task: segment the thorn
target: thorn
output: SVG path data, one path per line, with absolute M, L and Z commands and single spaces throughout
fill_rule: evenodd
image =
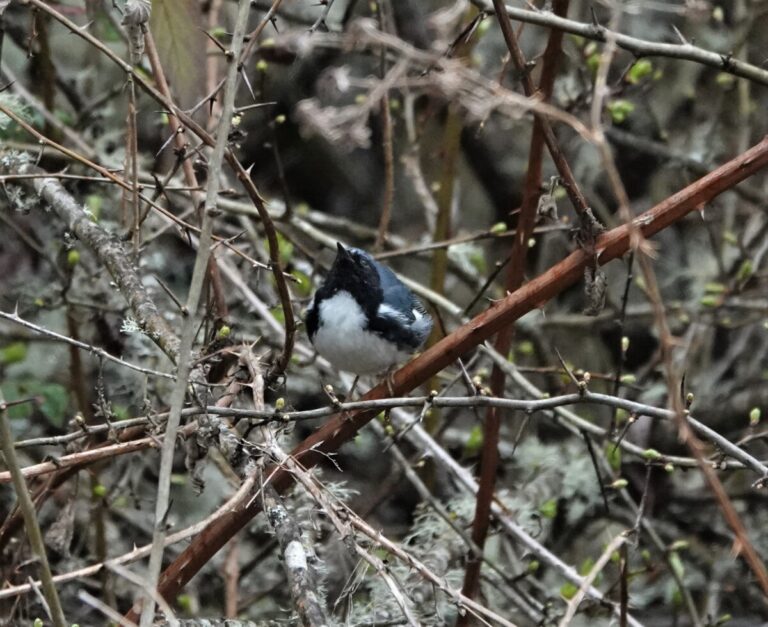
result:
M 679 30 L 675 25 L 672 25 L 672 28 L 682 45 L 691 45 L 688 41 Z
M 602 28 L 597 17 L 595 9 L 591 5 L 590 10 L 592 20 L 592 24 L 595 28 L 599 29 Z
M 223 53 L 226 54 L 227 52 L 223 45 L 210 33 L 203 29 L 198 29 L 203 32 L 208 39 Z
M 183 127 L 180 126 L 175 133 L 172 133 L 169 138 L 165 141 L 155 155 L 155 158 L 157 158 L 173 140 L 177 134 L 183 133 Z
M 253 101 L 256 102 L 256 97 L 253 90 L 246 72 L 243 71 L 242 64 L 239 68 L 239 71 L 243 79 L 243 80 L 247 87 Z

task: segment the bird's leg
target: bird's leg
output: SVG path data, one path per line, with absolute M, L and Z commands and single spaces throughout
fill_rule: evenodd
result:
M 395 366 L 390 366 L 386 372 L 385 379 L 387 387 L 390 397 L 395 397 L 394 382 L 394 373 L 398 368 Z
M 347 398 L 348 402 L 353 400 L 353 394 L 356 388 L 359 381 L 359 375 L 356 375 L 348 393 Z

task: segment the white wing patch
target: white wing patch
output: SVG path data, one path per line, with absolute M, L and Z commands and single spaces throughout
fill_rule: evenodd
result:
M 400 311 L 384 303 L 381 303 L 378 310 L 378 315 L 383 317 L 394 318 L 398 319 L 402 321 L 406 324 L 410 322 L 407 317 Z

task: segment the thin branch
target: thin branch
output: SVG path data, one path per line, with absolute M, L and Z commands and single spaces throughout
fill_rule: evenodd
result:
M 404 397 L 350 402 L 308 410 L 283 412 L 274 409 L 252 410 L 213 406 L 202 408 L 187 408 L 181 411 L 182 418 L 200 415 L 214 415 L 235 419 L 261 420 L 256 426 L 313 420 L 333 415 L 339 412 L 380 411 L 398 408 L 430 406 L 448 408 L 469 408 L 492 407 L 509 411 L 518 411 L 527 416 L 544 411 L 559 410 L 569 405 L 586 404 L 603 405 L 624 410 L 631 414 L 664 420 L 674 420 L 675 415 L 672 411 L 605 394 L 592 393 L 587 390 L 577 393 L 531 400 L 524 400 L 484 396 L 454 397 Z M 128 454 L 158 445 L 161 435 L 106 445 L 60 457 L 53 461 L 43 462 L 22 468 L 25 477 L 34 477 L 64 469 L 87 465 L 116 456 Z M 759 487 L 768 480 L 768 466 L 723 436 L 689 415 L 687 419 L 693 429 L 717 447 L 722 454 L 733 458 L 734 462 L 717 462 L 717 468 L 740 469 L 748 468 L 760 476 L 754 486 Z M 101 433 L 116 432 L 150 423 L 150 418 L 142 417 L 99 425 L 84 425 L 83 430 L 65 435 L 38 438 L 17 442 L 15 448 L 48 445 L 60 445 Z M 566 418 L 578 429 L 606 439 L 610 433 L 598 425 L 570 416 Z M 693 458 L 661 454 L 654 464 L 663 465 L 669 463 L 683 467 L 698 467 L 698 462 Z M 647 450 L 622 439 L 617 446 L 640 459 L 647 460 Z M 517 372 L 511 364 L 503 365 L 498 353 L 486 347 L 488 353 L 496 363 L 517 380 Z M 0 472 L 0 484 L 11 482 L 10 472 Z M 184 427 L 181 435 L 189 435 L 196 426 L 192 422 Z M 152 421 L 160 422 L 167 418 L 167 412 L 152 416 Z
M 217 127 L 216 143 L 209 161 L 209 173 L 199 244 L 186 304 L 189 314 L 184 320 L 180 343 L 177 376 L 171 395 L 171 408 L 166 427 L 166 436 L 163 442 L 158 480 L 158 490 L 155 505 L 154 528 L 152 547 L 146 579 L 149 589 L 155 589 L 161 569 L 165 535 L 165 519 L 168 513 L 170 494 L 170 485 L 176 436 L 186 395 L 192 357 L 191 352 L 199 325 L 198 307 L 211 252 L 213 220 L 219 188 L 220 173 L 227 146 L 236 92 L 238 73 L 238 60 L 242 48 L 250 7 L 250 0 L 240 0 L 233 33 L 231 54 L 224 55 L 228 65 L 220 117 Z M 154 619 L 155 599 L 145 595 L 141 615 L 140 627 L 150 627 Z
M 657 56 L 688 60 L 768 86 L 768 71 L 743 61 L 727 53 L 720 53 L 709 51 L 689 43 L 675 44 L 648 41 L 611 31 L 607 28 L 598 24 L 588 24 L 560 17 L 549 11 L 534 11 L 505 6 L 506 14 L 512 19 L 549 28 L 553 28 L 592 40 L 604 42 L 611 36 L 618 46 L 638 57 L 650 57 Z M 472 0 L 473 4 L 483 11 L 490 13 L 494 12 L 492 0 Z
M 39 562 L 43 592 L 49 609 L 51 619 L 56 627 L 67 627 L 68 623 L 65 618 L 53 580 L 42 535 L 38 524 L 35 507 L 30 496 L 25 480 L 20 468 L 13 443 L 13 436 L 7 411 L 7 405 L 0 391 L 0 444 L 5 462 L 12 477 L 19 507 L 23 514 L 26 531 L 32 550 Z
M 576 594 L 572 597 L 568 604 L 566 612 L 560 621 L 557 627 L 567 627 L 576 614 L 579 606 L 585 597 L 591 585 L 606 565 L 616 551 L 623 546 L 626 541 L 626 533 L 621 533 L 615 537 L 608 545 L 585 577 Z
M 147 375 L 170 379 L 175 379 L 174 375 L 167 373 L 160 372 L 130 363 L 112 355 L 102 348 L 94 346 L 44 328 L 21 318 L 15 313 L 9 313 L 0 311 L 0 319 L 4 319 L 12 322 L 29 329 L 39 334 L 61 342 L 66 343 L 93 354 L 101 358 Z

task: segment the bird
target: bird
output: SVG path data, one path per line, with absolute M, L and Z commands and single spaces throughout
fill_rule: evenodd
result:
M 388 267 L 377 261 L 366 251 L 337 243 L 337 253 L 333 264 L 323 283 L 315 292 L 306 311 L 305 323 L 309 338 L 319 355 L 328 360 L 334 368 L 358 375 L 390 373 L 393 367 L 405 361 L 423 345 L 432 330 L 432 319 L 422 304 L 411 291 Z

